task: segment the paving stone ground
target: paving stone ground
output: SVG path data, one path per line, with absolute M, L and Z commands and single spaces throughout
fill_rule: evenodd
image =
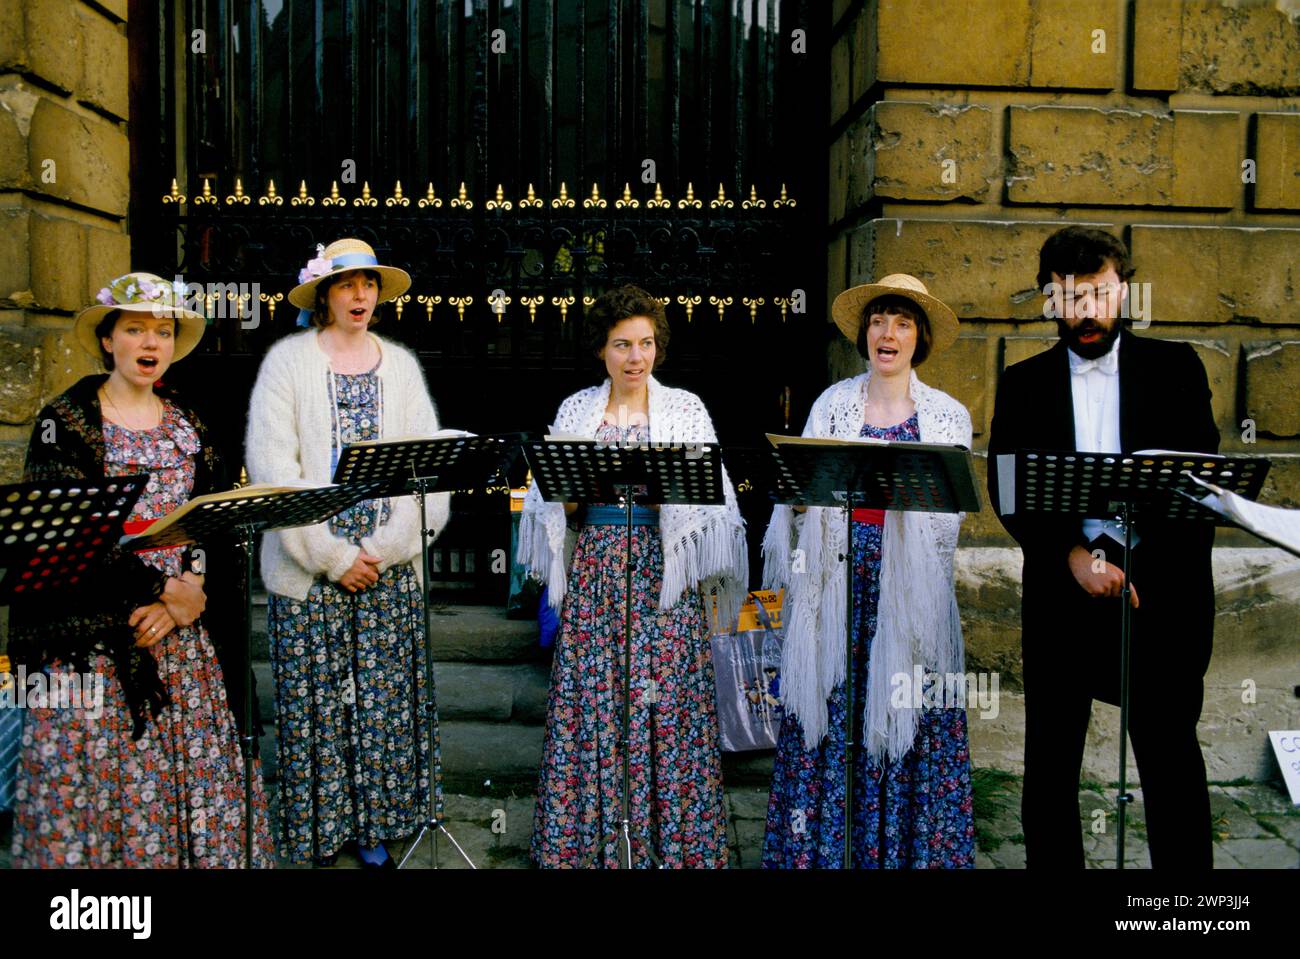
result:
M 1283 788 L 1274 782 L 1210 786 L 1216 869 L 1263 868 L 1300 869 L 1300 809 L 1293 807 Z M 532 824 L 533 798 L 529 793 L 503 791 L 498 795 L 449 794 L 446 798 L 447 830 L 478 868 L 530 869 L 527 848 Z M 1024 868 L 1024 848 L 1019 817 L 1021 778 L 998 770 L 976 770 L 977 869 Z M 737 786 L 726 790 L 731 867 L 755 868 L 759 867 L 768 790 L 758 786 Z M 1114 789 L 1086 782 L 1079 792 L 1088 868 L 1113 868 L 1115 863 L 1115 825 L 1112 813 Z M 1126 830 L 1125 859 L 1128 868 L 1149 868 L 1140 789 L 1134 789 L 1135 799 Z M 439 868 L 469 868 L 445 837 L 438 837 Z M 10 866 L 10 828 L 0 828 L 0 869 Z M 409 864 L 427 868 L 430 864 L 430 844 L 426 839 Z M 360 861 L 350 852 L 343 852 L 334 868 L 360 868 Z M 304 868 L 281 861 L 281 868 Z M 400 855 L 402 843 L 389 846 Z

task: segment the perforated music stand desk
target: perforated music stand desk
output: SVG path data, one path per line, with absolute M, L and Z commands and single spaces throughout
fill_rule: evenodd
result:
M 1228 457 L 1190 452 L 1114 453 L 1050 450 L 1020 450 L 998 456 L 999 506 L 1001 514 L 1038 513 L 1118 520 L 1124 530 L 1123 583 L 1121 602 L 1121 629 L 1119 770 L 1116 869 L 1124 869 L 1126 811 L 1133 798 L 1127 791 L 1127 737 L 1130 691 L 1132 538 L 1139 519 L 1231 525 L 1227 519 L 1188 496 L 1201 490 L 1185 473 L 1250 499 L 1257 498 L 1271 464 L 1263 457 Z
M 367 482 L 382 488 L 381 496 L 415 495 L 420 515 L 421 559 L 424 585 L 420 592 L 425 629 L 426 656 L 425 660 L 427 699 L 424 707 L 431 783 L 429 815 L 401 858 L 398 868 L 403 868 L 427 835 L 431 838 L 430 852 L 432 868 L 438 868 L 437 833 L 445 835 L 470 868 L 478 868 L 445 826 L 440 750 L 436 748 L 438 732 L 432 638 L 428 593 L 430 579 L 429 536 L 425 497 L 432 493 L 476 489 L 488 486 L 508 469 L 526 433 L 477 436 L 460 435 L 350 444 L 343 448 L 333 477 L 336 484 Z
M 124 539 L 123 543 L 137 550 L 157 549 L 218 540 L 235 540 L 244 552 L 244 622 L 246 646 L 244 757 L 245 761 L 245 846 L 246 868 L 252 868 L 252 761 L 254 753 L 253 688 L 251 644 L 251 586 L 253 574 L 254 537 L 259 533 L 280 529 L 315 525 L 360 502 L 382 494 L 380 484 L 362 484 L 330 486 L 271 493 L 260 491 L 203 504 L 160 533 L 151 535 L 148 531 Z
M 845 805 L 843 869 L 853 865 L 854 773 L 857 721 L 852 637 L 853 615 L 852 511 L 859 508 L 948 513 L 977 512 L 982 508 L 970 451 L 963 446 L 882 440 L 820 441 L 801 438 L 769 448 L 736 448 L 728 451 L 733 475 L 746 491 L 765 492 L 774 502 L 789 505 L 831 507 L 843 510 L 846 534 L 844 555 L 846 590 L 845 679 Z
M 148 482 L 147 474 L 91 480 L 75 479 L 17 484 L 0 487 L 0 564 L 7 572 L 0 586 L 0 605 L 19 599 L 48 595 L 79 586 L 85 578 L 92 576 L 106 553 L 117 543 L 124 524 Z
M 606 443 L 594 441 L 552 439 L 526 442 L 523 448 L 543 498 L 549 502 L 607 503 L 621 500 L 626 518 L 624 658 L 623 671 L 623 714 L 619 747 L 622 755 L 621 825 L 603 836 L 582 864 L 590 864 L 611 838 L 623 845 L 625 868 L 632 869 L 632 840 L 636 837 L 655 866 L 662 864 L 643 828 L 633 835 L 630 826 L 631 626 L 633 503 L 713 505 L 725 504 L 720 447 L 715 443 L 693 443 L 668 447 L 645 444 Z

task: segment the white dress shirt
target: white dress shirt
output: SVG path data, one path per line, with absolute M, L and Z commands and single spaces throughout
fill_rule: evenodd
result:
M 1113 453 L 1121 453 L 1119 353 L 1120 341 L 1118 337 L 1109 351 L 1095 360 L 1085 360 L 1071 350 L 1067 350 L 1070 365 L 1076 449 L 1081 451 Z M 1108 535 L 1120 545 L 1124 544 L 1124 527 L 1116 520 L 1084 519 L 1082 523 L 1083 534 L 1089 543 L 1100 535 Z M 1132 543 L 1138 543 L 1135 534 Z

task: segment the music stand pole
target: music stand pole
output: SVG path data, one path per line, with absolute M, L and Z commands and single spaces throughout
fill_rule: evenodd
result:
M 1129 719 L 1130 675 L 1131 664 L 1132 538 L 1132 505 L 1127 498 L 1120 502 L 1120 517 L 1125 533 L 1121 603 L 1120 722 L 1119 743 L 1120 753 L 1117 804 L 1117 870 L 1124 870 L 1124 853 L 1127 808 L 1134 799 L 1127 789 L 1127 734 Z

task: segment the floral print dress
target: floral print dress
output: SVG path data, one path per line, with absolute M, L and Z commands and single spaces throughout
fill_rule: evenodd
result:
M 632 661 L 630 826 L 634 867 L 645 868 L 653 864 L 637 834 L 643 832 L 664 867 L 715 868 L 727 865 L 727 850 L 721 755 L 707 616 L 698 590 L 688 590 L 670 611 L 657 609 L 663 574 L 662 540 L 656 525 L 633 525 Z M 531 852 L 534 862 L 543 867 L 621 866 L 621 843 L 612 837 L 621 826 L 622 757 L 618 747 L 622 725 L 627 529 L 621 522 L 584 524 L 576 542 L 554 655 Z M 602 424 L 595 439 L 608 443 L 649 441 L 648 427 Z
M 131 739 L 133 720 L 109 657 L 93 656 L 90 667 L 103 678 L 102 713 L 92 708 L 32 708 L 25 717 L 15 808 L 13 863 L 25 867 L 239 867 L 244 865 L 244 763 L 220 665 L 201 618 L 192 626 L 176 628 L 151 648 L 170 704 L 149 721 L 140 740 Z M 133 509 L 131 520 L 158 519 L 182 505 L 190 497 L 200 445 L 196 430 L 168 401 L 158 428 L 135 431 L 104 421 L 105 473 L 114 476 L 148 473 L 148 486 Z M 254 767 L 254 863 L 270 867 L 274 861 L 259 765 Z M 173 576 L 181 574 L 181 547 L 140 553 L 145 562 Z M 73 673 L 70 666 L 55 666 L 49 672 Z
M 862 747 L 855 747 L 853 857 L 854 868 L 969 868 L 974 866 L 974 829 L 966 714 L 962 708 L 925 709 L 914 744 L 900 762 L 873 762 Z M 828 735 L 815 750 L 805 751 L 799 718 L 786 714 L 779 738 L 770 793 L 763 852 L 763 868 L 840 868 L 844 865 L 845 750 L 844 739 L 845 685 L 841 682 L 828 700 Z M 861 726 L 861 709 L 866 697 L 870 645 L 876 630 L 879 599 L 883 526 L 854 521 L 852 527 L 854 613 L 852 634 L 857 725 Z M 859 435 L 895 441 L 918 441 L 921 435 L 916 415 L 888 429 L 864 425 Z
M 303 602 L 273 593 L 269 596 L 269 634 L 275 690 L 278 739 L 281 855 L 299 864 L 336 855 L 350 839 L 367 848 L 412 834 L 428 812 L 427 744 L 423 708 L 426 699 L 424 614 L 414 566 L 406 562 L 387 569 L 372 587 L 353 594 L 320 575 Z M 335 376 L 339 435 L 331 437 L 336 446 L 379 438 L 379 376 L 373 369 L 370 373 Z M 330 520 L 331 532 L 356 544 L 389 520 L 388 500 L 362 502 Z

